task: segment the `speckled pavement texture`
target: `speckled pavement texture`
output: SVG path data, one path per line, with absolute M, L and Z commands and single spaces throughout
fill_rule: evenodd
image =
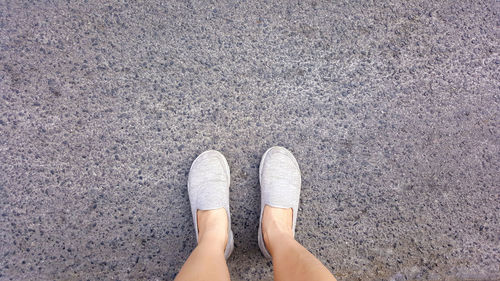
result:
M 257 241 L 259 206 L 258 164 L 262 153 L 272 145 L 283 145 L 293 151 L 302 169 L 303 186 L 296 238 L 332 270 L 339 280 L 500 280 L 500 182 L 499 173 L 500 53 L 500 1 L 297 1 L 254 1 L 207 3 L 164 1 L 4 1 L 0 2 L 0 280 L 172 280 L 196 243 L 187 195 L 187 175 L 191 162 L 205 149 L 219 149 L 229 160 L 232 181 L 230 198 L 236 247 L 228 263 L 233 280 L 272 280 L 272 266 L 259 252 Z

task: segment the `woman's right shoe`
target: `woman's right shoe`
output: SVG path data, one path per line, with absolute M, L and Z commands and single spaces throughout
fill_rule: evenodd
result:
M 301 175 L 298 163 L 292 153 L 284 147 L 274 146 L 265 152 L 260 163 L 259 172 L 259 178 L 261 189 L 261 208 L 258 235 L 258 243 L 261 251 L 266 258 L 271 259 L 271 256 L 265 245 L 262 232 L 262 220 L 264 208 L 267 205 L 271 207 L 288 209 L 291 208 L 293 212 L 293 217 L 292 230 L 295 235 L 295 231 L 301 184 Z

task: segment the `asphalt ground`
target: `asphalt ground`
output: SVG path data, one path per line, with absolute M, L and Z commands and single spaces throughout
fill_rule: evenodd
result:
M 296 238 L 332 271 L 339 280 L 500 280 L 499 75 L 499 1 L 230 1 L 204 2 L 178 1 L 0 1 L 0 8 L 0 280 L 172 280 L 196 243 L 187 194 L 187 176 L 191 162 L 205 149 L 218 149 L 228 158 L 232 179 L 230 200 L 236 248 L 228 263 L 233 280 L 272 280 L 272 265 L 258 252 L 257 239 L 260 197 L 257 168 L 262 154 L 272 145 L 282 145 L 294 152 L 302 171 L 303 182 Z

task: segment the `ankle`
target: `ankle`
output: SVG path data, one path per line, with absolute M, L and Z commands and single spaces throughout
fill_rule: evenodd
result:
M 293 214 L 291 209 L 284 209 L 265 206 L 262 223 L 262 232 L 265 245 L 268 250 L 272 254 L 274 250 L 276 245 L 280 245 L 283 241 L 288 240 L 294 240 L 293 232 L 292 227 L 292 214 Z
M 198 238 L 198 244 L 208 246 L 215 249 L 224 251 L 228 240 L 228 236 L 227 215 L 225 209 L 217 209 L 215 210 L 198 210 L 197 213 L 199 235 Z
M 227 242 L 227 238 L 222 235 L 221 235 L 220 231 L 208 230 L 199 234 L 198 245 L 206 247 L 210 247 L 213 250 L 224 253 Z
M 288 245 L 288 241 L 294 240 L 293 234 L 290 229 L 290 231 L 280 228 L 273 228 L 269 228 L 263 229 L 263 239 L 266 247 L 271 256 L 276 256 L 280 249 L 284 245 Z
M 278 241 L 281 239 L 288 238 L 292 238 L 293 240 L 293 233 L 291 229 L 286 228 L 278 223 L 274 222 L 271 222 L 267 224 L 267 228 L 263 226 L 263 236 L 264 242 L 268 245 L 275 244 L 272 242 L 276 241 Z

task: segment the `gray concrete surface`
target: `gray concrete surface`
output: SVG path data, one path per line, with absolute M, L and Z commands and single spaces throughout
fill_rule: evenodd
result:
M 261 256 L 257 244 L 259 200 L 258 165 L 262 153 L 271 145 L 283 145 L 295 153 L 303 171 L 303 188 L 296 238 L 332 270 L 339 280 L 492 280 L 500 278 L 499 77 L 499 1 L 487 1 L 269 1 L 215 2 L 187 1 L 2 1 L 0 10 L 0 280 L 172 280 L 195 244 L 186 188 L 187 173 L 192 160 L 205 149 L 218 149 L 226 155 L 232 171 L 231 202 L 236 248 L 228 263 L 233 280 L 272 280 L 272 265 Z

